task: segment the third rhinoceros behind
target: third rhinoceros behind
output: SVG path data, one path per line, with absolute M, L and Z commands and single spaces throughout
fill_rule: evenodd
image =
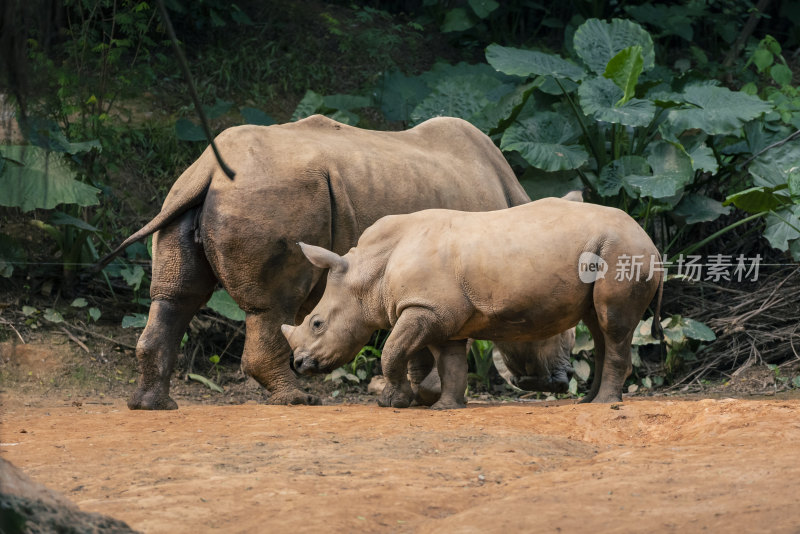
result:
M 628 214 L 613 208 L 549 198 L 512 208 L 484 213 L 468 213 L 449 210 L 428 210 L 412 214 L 384 217 L 364 232 L 357 245 L 343 257 L 320 247 L 301 244 L 304 253 L 313 264 L 330 269 L 323 298 L 298 327 L 283 325 L 282 330 L 293 350 L 297 370 L 306 373 L 329 371 L 351 360 L 376 328 L 393 328 L 382 352 L 382 365 L 387 384 L 379 403 L 396 407 L 407 407 L 412 397 L 405 374 L 409 355 L 427 346 L 434 353 L 442 382 L 442 395 L 434 408 L 463 407 L 467 373 L 464 340 L 474 338 L 506 342 L 539 340 L 564 332 L 583 319 L 595 341 L 595 377 L 585 402 L 619 402 L 624 382 L 631 369 L 631 341 L 636 326 L 655 294 L 659 294 L 653 325 L 657 329 L 663 275 L 658 250 L 643 229 Z

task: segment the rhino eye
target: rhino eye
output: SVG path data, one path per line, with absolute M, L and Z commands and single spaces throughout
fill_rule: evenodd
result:
M 319 331 L 323 328 L 324 324 L 323 320 L 319 318 L 313 318 L 311 321 L 311 326 L 314 331 Z

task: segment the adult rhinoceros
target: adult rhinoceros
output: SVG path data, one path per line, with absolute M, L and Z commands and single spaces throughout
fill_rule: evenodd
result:
M 503 156 L 489 138 L 467 122 L 453 118 L 434 118 L 402 133 L 370 131 L 344 125 L 323 116 L 313 116 L 297 122 L 266 127 L 249 125 L 230 128 L 216 138 L 217 147 L 237 175 L 230 181 L 222 172 L 209 148 L 174 183 L 159 214 L 102 260 L 103 265 L 133 242 L 154 233 L 150 316 L 136 348 L 140 373 L 138 386 L 127 404 L 132 409 L 174 409 L 178 405 L 169 397 L 169 386 L 181 338 L 194 314 L 206 303 L 219 281 L 246 314 L 246 330 L 242 369 L 271 391 L 271 403 L 316 403 L 317 399 L 299 389 L 290 365 L 290 348 L 280 331 L 281 323 L 298 323 L 318 301 L 325 287 L 324 269 L 315 268 L 306 260 L 296 242 L 304 241 L 344 254 L 355 245 L 362 232 L 382 216 L 438 207 L 469 211 L 485 211 L 523 204 L 530 201 Z

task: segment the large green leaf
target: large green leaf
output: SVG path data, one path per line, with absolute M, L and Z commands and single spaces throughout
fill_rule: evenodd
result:
M 445 19 L 440 29 L 442 33 L 461 31 L 464 31 L 474 26 L 474 25 L 466 9 L 458 7 L 450 10 L 445 14 Z
M 380 106 L 385 117 L 391 121 L 404 121 L 408 120 L 412 111 L 431 90 L 421 77 L 408 77 L 398 71 L 386 73 L 382 78 L 378 91 Z
M 486 95 L 502 83 L 495 78 L 481 75 L 482 76 L 459 76 L 442 79 L 437 84 L 434 89 L 412 112 L 410 117 L 412 124 L 417 124 L 432 117 L 442 116 L 458 117 L 469 121 L 488 106 L 490 102 Z
M 20 122 L 24 137 L 31 144 L 49 151 L 67 153 L 73 155 L 84 152 L 88 152 L 94 149 L 102 152 L 102 145 L 98 140 L 94 140 L 79 142 L 70 142 L 62 131 L 59 125 L 53 120 L 34 116 L 28 116 L 26 120 Z
M 681 320 L 681 326 L 685 337 L 692 339 L 703 341 L 714 341 L 716 337 L 715 333 L 707 326 L 703 323 L 690 318 L 682 317 Z
M 181 118 L 177 119 L 175 126 L 176 136 L 178 140 L 196 142 L 203 141 L 207 141 L 205 133 L 202 127 L 193 123 L 193 122 L 186 118 Z
M 243 116 L 247 124 L 260 125 L 266 126 L 275 124 L 277 122 L 266 113 L 259 109 L 251 107 L 243 107 L 239 109 L 242 116 Z
M 732 204 L 738 208 L 749 213 L 759 213 L 780 208 L 791 203 L 791 199 L 783 193 L 787 186 L 782 184 L 774 187 L 763 186 L 755 186 L 733 194 L 728 196 L 724 202 L 726 206 Z
M 518 151 L 529 164 L 546 171 L 555 171 L 577 169 L 588 161 L 588 154 L 582 145 L 577 142 L 581 132 L 578 125 L 572 119 L 567 116 L 552 112 L 543 112 L 516 122 L 507 129 L 501 140 L 501 149 L 505 151 Z
M 229 294 L 223 289 L 219 289 L 213 293 L 211 299 L 208 301 L 207 306 L 216 312 L 230 319 L 237 321 L 244 321 L 246 316 L 245 312 L 239 308 L 239 307 Z
M 693 168 L 696 171 L 700 170 L 714 174 L 718 171 L 718 162 L 712 149 L 703 142 L 701 142 L 690 147 L 684 144 L 691 159 Z
M 619 103 L 623 104 L 633 98 L 638 79 L 643 69 L 642 47 L 638 44 L 624 49 L 618 53 L 609 61 L 603 74 L 604 77 L 613 81 L 623 92 L 623 97 Z
M 327 116 L 334 120 L 343 124 L 354 126 L 358 124 L 360 117 L 356 114 L 350 111 L 346 110 L 338 110 L 332 113 L 326 113 L 326 117 Z
M 651 175 L 650 166 L 645 158 L 638 156 L 624 156 L 607 164 L 601 170 L 597 183 L 597 189 L 599 194 L 606 197 L 616 195 L 624 185 L 628 189 L 627 182 L 628 178 L 647 177 Z
M 91 232 L 100 232 L 98 228 L 83 220 L 59 211 L 54 211 L 50 220 L 50 224 L 62 226 L 72 226 L 79 229 Z
M 652 38 L 642 27 L 632 21 L 620 19 L 613 19 L 610 23 L 597 19 L 589 19 L 576 30 L 573 41 L 575 50 L 578 55 L 595 73 L 602 74 L 605 70 L 610 60 L 620 52 L 626 48 L 638 45 L 641 49 L 644 70 L 648 70 L 654 66 L 654 60 L 655 56 Z
M 322 95 L 318 94 L 308 89 L 292 115 L 290 120 L 293 122 L 310 116 L 317 112 L 324 104 L 324 99 Z
M 323 97 L 323 101 L 324 107 L 339 110 L 347 110 L 358 109 L 371 106 L 372 102 L 370 98 L 365 96 L 341 94 L 335 94 L 333 95 L 327 95 Z
M 784 184 L 788 184 L 791 177 L 800 175 L 800 139 L 796 139 L 780 146 L 766 151 L 753 161 L 749 167 L 750 174 L 753 176 L 755 185 L 774 187 Z
M 793 205 L 775 211 L 767 216 L 765 220 L 766 224 L 763 235 L 770 243 L 773 247 L 782 251 L 788 251 L 790 242 L 800 238 L 800 205 Z
M 673 215 L 683 219 L 686 224 L 692 224 L 700 222 L 709 222 L 729 213 L 731 208 L 725 206 L 720 202 L 703 195 L 694 193 L 690 193 L 682 198 L 680 202 L 672 212 Z
M 651 197 L 656 199 L 674 196 L 681 191 L 683 187 L 692 181 L 694 174 L 689 156 L 684 151 L 672 144 L 665 141 L 658 141 L 648 145 L 646 159 L 653 172 L 652 176 L 639 176 L 629 177 L 625 180 L 643 197 Z
M 678 133 L 692 129 L 699 129 L 711 135 L 724 134 L 738 134 L 743 124 L 770 110 L 772 106 L 759 98 L 742 92 L 734 92 L 726 88 L 705 84 L 687 86 L 684 91 L 674 97 L 684 102 L 683 106 L 670 109 L 667 113 L 667 124 L 673 132 Z
M 99 202 L 97 196 L 100 190 L 75 179 L 76 174 L 71 170 L 61 154 L 55 154 L 38 147 L 12 145 L 10 146 L 0 146 L 0 154 L 8 160 L 0 173 L 0 205 L 21 208 L 24 212 L 39 208 L 51 209 L 60 204 L 77 204 L 81 206 L 97 205 Z
M 490 134 L 498 133 L 493 130 L 503 131 L 515 121 L 523 108 L 527 104 L 535 105 L 535 100 L 532 93 L 537 85 L 534 81 L 516 86 L 511 91 L 507 93 L 496 102 L 492 102 L 485 108 L 481 111 L 482 118 L 482 122 L 489 127 Z
M 203 106 L 204 111 L 208 119 L 214 119 L 218 118 L 222 116 L 228 112 L 232 106 L 232 102 L 223 100 L 219 98 L 216 98 L 215 103 L 210 106 Z
M 567 61 L 557 55 L 534 51 L 501 46 L 496 44 L 491 44 L 486 49 L 486 58 L 489 64 L 498 71 L 507 74 L 526 78 L 535 75 L 550 76 L 578 81 L 586 75 L 583 68 Z
M 578 89 L 580 104 L 585 114 L 601 121 L 630 126 L 647 126 L 652 120 L 655 114 L 655 105 L 648 100 L 632 99 L 619 106 L 616 105 L 623 100 L 623 91 L 612 81 L 603 77 L 598 77 L 583 82 Z
M 494 11 L 499 8 L 500 4 L 493 0 L 468 0 L 468 2 L 473 11 L 480 19 L 484 19 L 490 15 Z
M 796 203 L 800 203 L 800 173 L 800 169 L 796 169 L 792 172 L 791 172 L 787 180 L 787 184 L 790 194 L 795 200 Z
M 528 167 L 519 179 L 520 183 L 528 194 L 531 200 L 535 200 L 548 197 L 561 197 L 570 192 L 582 189 L 583 184 L 574 171 L 547 172 L 533 167 Z

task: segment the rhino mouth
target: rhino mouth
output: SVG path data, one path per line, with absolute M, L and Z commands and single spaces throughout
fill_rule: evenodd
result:
M 569 390 L 569 382 L 574 373 L 572 366 L 562 369 L 560 369 L 549 376 L 525 376 L 515 377 L 514 385 L 521 389 L 528 391 L 535 391 L 555 393 L 567 393 Z

